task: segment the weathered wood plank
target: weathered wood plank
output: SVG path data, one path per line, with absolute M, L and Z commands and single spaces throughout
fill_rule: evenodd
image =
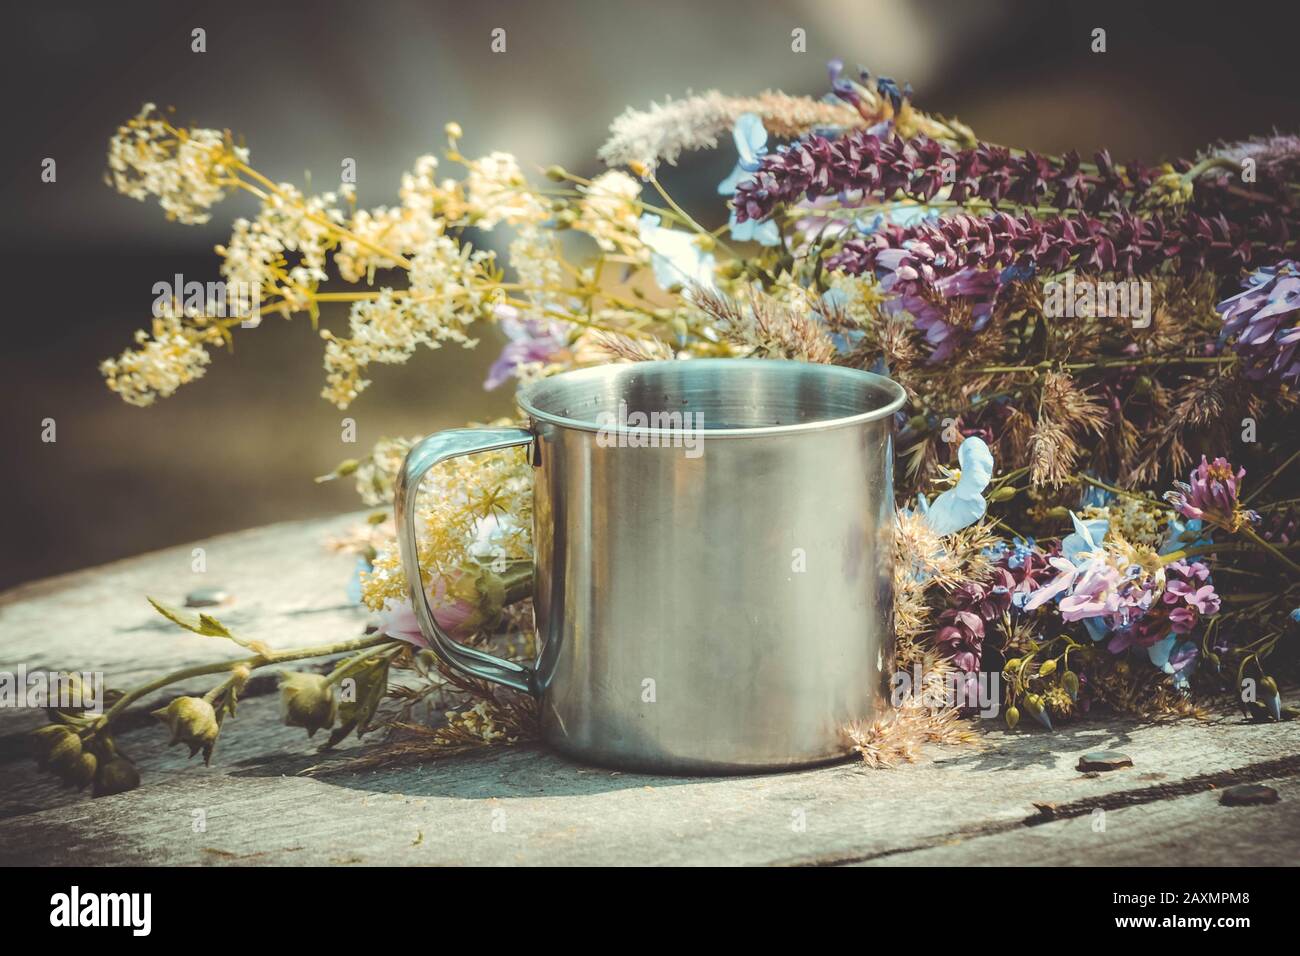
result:
M 146 601 L 148 595 L 179 606 L 195 588 L 219 586 L 232 594 L 230 604 L 208 609 L 239 635 L 263 640 L 277 648 L 300 647 L 360 635 L 367 615 L 347 602 L 345 590 L 355 559 L 328 550 L 325 542 L 362 520 L 356 514 L 332 518 L 288 523 L 213 538 L 21 586 L 0 594 L 0 669 L 102 671 L 110 686 L 125 687 L 185 666 L 236 657 L 239 650 L 229 642 L 187 633 L 159 616 Z M 40 724 L 41 714 L 0 710 L 0 738 Z M 193 571 L 193 548 L 203 548 L 206 572 Z
M 1204 837 L 1222 826 L 1219 812 L 1201 813 L 1205 791 L 1109 812 L 1106 838 L 1090 840 L 1089 816 L 1035 826 L 1036 804 L 1125 799 L 1132 793 L 1213 773 L 1233 781 L 1232 771 L 1290 760 L 1281 772 L 1284 801 L 1271 807 L 1232 809 L 1237 853 L 1264 852 L 1269 859 L 1294 863 L 1300 843 L 1300 804 L 1292 783 L 1300 771 L 1293 732 L 1285 725 L 1080 726 L 1060 735 L 991 733 L 985 751 L 948 750 L 930 762 L 890 771 L 866 771 L 847 764 L 794 774 L 716 779 L 644 776 L 579 766 L 541 749 L 525 748 L 360 773 L 298 774 L 321 760 L 303 735 L 275 729 L 274 702 L 269 696 L 248 702 L 208 770 L 186 762 L 180 749 L 162 753 L 158 730 L 143 727 L 124 736 L 123 743 L 143 765 L 146 787 L 117 797 L 64 802 L 35 812 L 47 784 L 26 779 L 18 799 L 27 811 L 0 821 L 0 862 L 209 864 L 222 862 L 335 863 L 787 864 L 861 862 L 927 862 L 932 855 L 969 864 L 1022 860 L 1018 847 L 1032 847 L 1038 862 L 1165 861 L 1157 855 L 1176 843 L 1185 864 L 1222 862 L 1224 847 Z M 1134 758 L 1135 768 L 1087 778 L 1073 768 L 1082 752 L 1118 746 Z M 206 819 L 206 831 L 192 831 L 196 810 Z M 1041 844 L 1059 831 L 1069 838 L 1061 844 Z
M 1300 866 L 1300 775 L 1268 779 L 1268 785 L 1279 791 L 1280 802 L 1268 806 L 1230 807 L 1220 805 L 1221 790 L 1215 789 L 1131 806 L 1044 824 L 960 839 L 871 858 L 855 865 L 986 866 L 1024 865 L 1217 866 Z
M 1120 721 L 1078 723 L 1055 733 L 990 731 L 981 750 L 949 749 L 920 764 L 889 771 L 863 771 L 851 763 L 793 774 L 707 779 L 622 774 L 578 765 L 538 748 L 521 748 L 355 773 L 320 755 L 301 731 L 281 726 L 269 680 L 258 686 L 225 730 L 210 769 L 167 746 L 162 729 L 141 716 L 126 722 L 118 741 L 140 766 L 146 785 L 137 791 L 94 801 L 59 789 L 20 755 L 17 740 L 41 715 L 0 711 L 0 773 L 0 863 L 173 864 L 278 863 L 843 864 L 980 863 L 1294 863 L 1300 857 L 1300 725 L 1247 725 L 1236 717 L 1155 727 Z M 325 552 L 321 543 L 355 518 L 280 525 L 199 543 L 207 549 L 208 574 L 192 574 L 188 545 L 0 594 L 1 666 L 102 668 L 117 687 L 184 665 L 230 656 L 228 643 L 184 634 L 155 616 L 142 597 L 148 592 L 178 603 L 196 585 L 220 584 L 236 597 L 221 618 L 247 635 L 286 648 L 358 634 L 365 616 L 342 600 L 350 559 Z M 1242 780 L 1269 782 L 1283 794 L 1280 803 L 1265 807 L 1221 808 L 1211 788 Z M 1133 757 L 1135 767 L 1088 777 L 1073 769 L 1081 753 L 1116 748 Z M 1036 805 L 1053 804 L 1064 818 L 1045 823 Z M 1094 833 L 1092 809 L 1106 809 L 1106 830 Z

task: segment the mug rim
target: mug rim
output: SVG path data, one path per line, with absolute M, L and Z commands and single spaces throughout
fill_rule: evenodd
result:
M 531 419 L 577 431 L 676 437 L 692 436 L 706 438 L 756 437 L 814 432 L 863 424 L 891 417 L 905 403 L 907 395 L 901 385 L 887 376 L 851 367 L 784 359 L 744 358 L 705 358 L 701 359 L 670 359 L 631 363 L 616 362 L 567 371 L 523 385 L 516 392 L 517 404 Z M 608 425 L 564 416 L 542 410 L 532 400 L 532 396 L 543 387 L 559 379 L 603 379 L 625 372 L 632 367 L 680 365 L 685 362 L 701 366 L 734 366 L 738 364 L 774 366 L 797 365 L 819 370 L 816 374 L 864 380 L 891 393 L 892 397 L 880 407 L 848 415 L 797 423 L 711 429 L 632 427 L 622 424 Z

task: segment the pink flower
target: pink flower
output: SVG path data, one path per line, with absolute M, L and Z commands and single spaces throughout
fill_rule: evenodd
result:
M 1060 610 L 1065 621 L 1072 622 L 1089 618 L 1115 615 L 1120 609 L 1119 589 L 1122 581 L 1120 573 L 1101 558 L 1090 560 L 1075 583 L 1071 594 L 1060 601 Z
M 1211 464 L 1203 454 L 1201 464 L 1190 474 L 1188 483 L 1174 481 L 1175 490 L 1166 493 L 1165 497 L 1182 516 L 1191 519 L 1203 519 L 1234 532 L 1245 522 L 1256 522 L 1260 519 L 1254 512 L 1242 510 L 1238 500 L 1239 484 L 1245 473 L 1244 467 L 1234 471 L 1232 466 L 1224 457 L 1217 457 Z
M 1208 583 L 1209 569 L 1203 562 L 1189 562 L 1184 559 L 1171 563 L 1167 570 L 1168 580 L 1162 600 L 1165 605 L 1175 605 L 1169 609 L 1168 616 L 1172 629 L 1177 633 L 1184 634 L 1191 632 L 1203 617 L 1218 613 L 1221 606 L 1221 600 L 1212 584 Z
M 451 634 L 473 629 L 478 620 L 478 610 L 473 603 L 460 598 L 448 597 L 445 578 L 438 577 L 428 593 L 435 620 L 442 629 Z M 415 613 L 409 601 L 396 602 L 389 599 L 380 615 L 378 625 L 379 632 L 395 639 L 402 640 L 421 648 L 429 648 L 430 644 L 421 630 Z
M 1064 557 L 1055 556 L 1049 559 L 1049 564 L 1059 572 L 1055 578 L 1039 587 L 1029 598 L 1024 605 L 1025 610 L 1032 611 L 1058 595 L 1068 590 L 1073 584 L 1079 573 L 1074 564 Z

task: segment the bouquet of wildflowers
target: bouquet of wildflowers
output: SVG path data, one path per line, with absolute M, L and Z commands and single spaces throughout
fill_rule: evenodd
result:
M 259 172 L 232 134 L 181 125 L 149 104 L 117 131 L 110 145 L 108 183 L 128 197 L 155 200 L 180 224 L 206 222 L 225 195 L 247 191 L 261 204 L 216 250 L 228 292 L 219 311 L 200 293 L 162 301 L 134 346 L 101 366 L 109 389 L 143 407 L 205 374 L 213 346 L 229 347 L 266 317 L 307 316 L 323 338 L 324 398 L 343 409 L 361 398 L 377 365 L 405 362 L 418 347 L 475 346 L 479 329 L 495 323 L 506 339 L 485 387 L 599 363 L 756 356 L 848 365 L 892 375 L 911 399 L 898 424 L 896 611 L 900 668 L 967 682 L 997 676 L 995 711 L 1014 729 L 1025 714 L 1044 728 L 1096 707 L 1159 719 L 1234 704 L 1252 721 L 1289 720 L 1277 681 L 1294 675 L 1300 615 L 1300 453 L 1295 444 L 1300 359 L 1300 137 L 1277 134 L 1154 165 L 1033 152 L 987 142 L 957 121 L 918 110 L 906 86 L 832 63 L 824 97 L 696 95 L 618 116 L 591 178 L 555 166 L 530 177 L 508 153 L 462 156 L 460 127 L 448 123 L 445 155 L 417 157 L 392 206 L 358 209 L 350 186 L 311 195 Z M 206 696 L 177 698 L 156 712 L 176 740 L 208 758 L 252 670 L 316 656 L 330 659 L 326 672 L 286 671 L 280 687 L 286 722 L 339 739 L 381 725 L 390 732 L 382 760 L 515 741 L 531 734 L 530 702 L 455 676 L 427 649 L 411 614 L 387 505 L 409 438 L 391 438 L 324 478 L 352 478 L 374 518 L 342 545 L 360 554 L 359 599 L 377 615 L 369 635 L 288 653 L 233 635 L 215 618 L 158 606 L 178 626 L 237 642 L 248 654 L 205 670 L 221 680 Z M 418 507 L 424 585 L 443 625 L 461 638 L 530 656 L 531 471 L 520 454 L 506 451 L 453 461 Z M 135 786 L 139 775 L 113 742 L 114 722 L 127 704 L 193 673 L 183 672 L 122 693 L 103 716 L 58 710 L 38 736 L 37 759 L 67 781 L 107 793 Z M 922 742 L 970 739 L 957 709 L 931 707 L 914 694 L 880 722 L 845 728 L 846 745 L 874 766 L 910 758 Z M 686 211 L 660 184 L 656 170 L 691 153 L 734 145 L 737 161 L 712 210 Z M 501 256 L 473 243 L 492 232 L 506 233 Z

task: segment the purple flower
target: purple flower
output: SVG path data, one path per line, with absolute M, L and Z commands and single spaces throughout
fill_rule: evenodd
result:
M 985 621 L 996 621 L 1011 605 L 1012 589 L 1017 585 L 1014 576 L 1004 568 L 995 567 L 991 581 L 984 583 L 969 582 L 959 586 L 949 596 L 949 606 L 938 617 L 939 628 L 934 637 L 936 647 L 960 670 L 970 673 L 979 670 L 982 654 L 982 644 L 985 634 Z
M 1218 304 L 1217 309 L 1223 316 L 1223 337 L 1235 339 L 1234 348 L 1245 361 L 1247 378 L 1276 384 L 1300 381 L 1300 356 L 1296 353 L 1300 342 L 1300 263 L 1287 259 L 1274 265 L 1258 269 L 1249 276 L 1244 291 Z
M 754 177 L 742 184 L 735 200 L 740 220 L 768 218 L 779 205 L 795 203 L 798 199 L 857 192 L 885 201 L 901 190 L 907 198 L 926 203 L 947 187 L 947 198 L 959 204 L 975 198 L 997 207 L 1005 203 L 1032 206 L 1050 204 L 1059 209 L 1080 210 L 1095 214 L 1134 208 L 1155 179 L 1153 170 L 1134 164 L 1119 170 L 1104 152 L 1096 154 L 1097 175 L 1084 175 L 1077 153 L 1051 159 L 1031 152 L 1015 156 L 1007 148 L 985 143 L 957 151 L 921 134 L 904 140 L 885 123 L 837 137 L 814 135 L 789 148 L 763 157 Z M 841 77 L 842 63 L 831 61 L 832 88 L 836 96 L 860 109 L 864 89 Z M 876 82 L 876 92 L 897 109 L 911 91 L 882 76 Z
M 1244 523 L 1256 523 L 1260 517 L 1255 512 L 1243 509 L 1238 501 L 1239 483 L 1246 473 L 1243 467 L 1234 472 L 1232 466 L 1224 457 L 1217 457 L 1211 464 L 1203 454 L 1201 463 L 1189 476 L 1188 483 L 1174 481 L 1175 491 L 1165 492 L 1165 499 L 1171 503 L 1179 514 L 1190 519 L 1201 519 L 1235 533 Z
M 1209 568 L 1202 562 L 1189 562 L 1184 559 L 1170 564 L 1166 570 L 1168 579 L 1162 602 L 1169 606 L 1168 616 L 1173 632 L 1180 634 L 1190 633 L 1203 618 L 1217 614 L 1222 604 L 1214 586 L 1208 582 Z
M 498 323 L 509 339 L 490 369 L 484 384 L 486 391 L 497 388 L 510 378 L 515 376 L 521 366 L 529 364 L 545 364 L 563 357 L 567 354 L 568 348 L 563 329 L 559 323 L 520 319 L 518 310 L 511 306 L 496 306 Z
M 875 264 L 882 291 L 894 294 L 883 306 L 889 312 L 905 312 L 913 317 L 915 327 L 925 335 L 926 341 L 933 347 L 930 362 L 942 362 L 951 356 L 963 343 L 962 330 L 946 321 L 952 306 L 962 300 L 971 305 L 970 331 L 981 331 L 990 319 L 999 284 L 996 272 L 970 267 L 938 279 L 924 287 L 925 266 L 917 263 L 908 249 L 886 249 L 877 256 Z
M 1075 578 L 1070 594 L 1060 599 L 1059 606 L 1063 620 L 1071 622 L 1097 617 L 1110 617 L 1119 613 L 1122 578 L 1118 571 L 1101 558 L 1090 560 Z

